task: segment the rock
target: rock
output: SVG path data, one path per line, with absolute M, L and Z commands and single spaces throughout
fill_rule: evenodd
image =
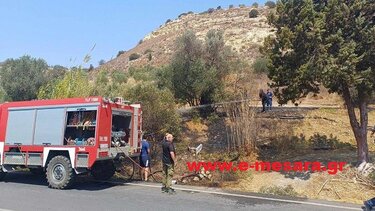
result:
M 375 171 L 375 167 L 372 163 L 368 163 L 364 162 L 360 164 L 357 169 L 358 173 L 363 174 L 361 175 L 367 176 L 374 171 Z
M 187 181 L 188 180 L 184 179 L 180 182 L 185 183 L 187 183 Z
M 193 181 L 199 181 L 200 180 L 199 177 L 195 177 L 194 176 Z

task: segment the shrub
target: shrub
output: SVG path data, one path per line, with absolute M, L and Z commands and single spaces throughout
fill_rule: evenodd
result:
M 245 8 L 246 7 L 245 4 L 239 4 L 240 9 L 241 8 Z
M 255 18 L 259 16 L 259 14 L 258 10 L 254 9 L 252 9 L 249 13 L 249 18 Z
M 286 187 L 275 186 L 267 187 L 264 186 L 260 188 L 260 193 L 276 195 L 285 196 L 297 196 L 298 194 L 291 185 L 287 185 Z
M 267 1 L 265 4 L 265 6 L 268 6 L 270 8 L 275 8 L 276 6 L 275 2 L 271 1 Z
M 207 13 L 212 13 L 216 10 L 213 8 L 209 8 L 207 11 Z
M 182 13 L 177 17 L 180 18 L 183 16 L 187 15 L 187 13 Z
M 256 2 L 255 1 L 252 5 L 253 8 L 258 8 L 259 4 Z
M 223 7 L 219 6 L 218 5 L 217 10 L 221 10 L 222 8 Z
M 168 20 L 164 23 L 167 24 L 171 22 L 173 21 L 170 19 L 166 19 Z
M 144 52 L 144 54 L 152 53 L 154 51 L 150 49 L 146 49 Z
M 119 51 L 116 57 L 118 57 L 126 52 L 127 51 L 120 50 L 122 51 Z
M 129 61 L 132 61 L 137 59 L 141 57 L 142 56 L 136 53 L 132 53 L 129 57 Z
M 265 57 L 261 57 L 257 59 L 256 59 L 252 66 L 255 73 L 263 73 L 267 74 L 268 72 L 268 61 L 269 63 L 268 59 L 264 58 Z
M 123 89 L 123 97 L 130 100 L 134 102 L 141 102 L 142 106 L 143 116 L 143 127 L 146 132 L 156 133 L 157 137 L 156 137 L 159 141 L 164 135 L 167 132 L 171 133 L 177 137 L 180 132 L 180 123 L 181 119 L 177 112 L 176 107 L 175 100 L 172 93 L 167 89 L 160 90 L 152 83 L 142 83 L 126 89 Z
M 142 38 L 140 41 L 139 39 L 138 45 L 142 44 L 143 42 Z
M 234 7 L 234 5 L 229 5 L 229 9 L 235 8 Z
M 309 141 L 312 148 L 317 150 L 322 149 L 326 150 L 330 150 L 342 148 L 354 148 L 348 143 L 344 143 L 340 142 L 338 138 L 333 136 L 331 133 L 329 137 L 328 137 L 325 135 L 321 135 L 317 133 L 310 137 Z

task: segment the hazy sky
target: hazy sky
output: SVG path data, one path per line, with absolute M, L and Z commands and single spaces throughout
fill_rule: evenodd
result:
M 133 47 L 146 35 L 157 28 L 168 19 L 175 19 L 181 13 L 190 11 L 199 12 L 219 6 L 226 8 L 231 4 L 236 6 L 240 4 L 251 5 L 254 1 L 263 4 L 264 0 L 256 1 L 250 0 L 152 0 L 70 0 L 53 1 L 49 0 L 0 0 L 0 61 L 10 58 L 17 58 L 25 54 L 45 59 L 49 65 L 63 65 L 69 67 L 83 64 L 82 60 L 92 47 L 96 45 L 91 55 L 90 63 L 97 66 L 100 59 L 108 60 L 115 56 L 119 50 L 126 50 Z

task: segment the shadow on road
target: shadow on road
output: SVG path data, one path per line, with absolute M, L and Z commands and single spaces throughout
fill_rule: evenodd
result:
M 12 172 L 7 174 L 5 178 L 0 183 L 6 183 L 25 184 L 30 185 L 43 186 L 48 187 L 48 184 L 46 179 L 44 175 L 36 175 L 32 174 L 29 172 Z M 94 181 L 89 175 L 87 175 L 77 176 L 76 181 L 70 189 L 75 190 L 97 191 L 107 189 L 116 186 L 115 184 L 110 184 L 110 183 Z

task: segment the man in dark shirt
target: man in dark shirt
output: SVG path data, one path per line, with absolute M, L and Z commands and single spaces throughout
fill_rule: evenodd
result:
M 162 144 L 163 155 L 162 159 L 163 165 L 163 175 L 164 173 L 162 192 L 170 193 L 174 193 L 176 191 L 172 188 L 171 187 L 172 179 L 174 172 L 174 167 L 176 160 L 175 148 L 173 143 L 173 139 L 174 139 L 172 134 L 167 134 L 165 139 Z
M 259 96 L 261 100 L 262 104 L 262 111 L 260 112 L 265 112 L 266 110 L 266 104 L 268 100 L 267 94 L 262 90 L 264 89 L 260 89 L 259 92 Z

